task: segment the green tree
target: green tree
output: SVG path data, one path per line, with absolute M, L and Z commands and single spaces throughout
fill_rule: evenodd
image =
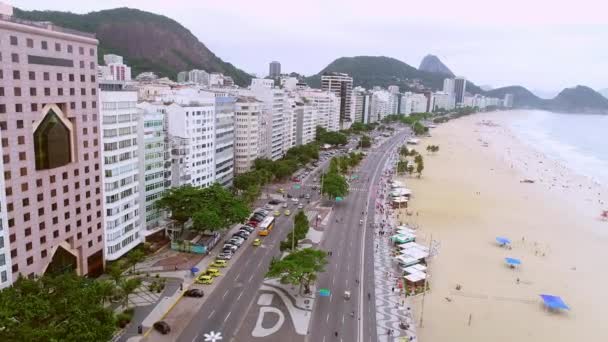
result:
M 371 142 L 371 138 L 370 140 L 369 136 L 363 135 L 360 140 L 360 144 L 361 148 L 367 148 L 371 147 L 372 143 Z
M 128 278 L 130 279 L 125 279 L 119 283 L 119 287 L 124 301 L 123 305 L 127 310 L 129 307 L 129 296 L 134 293 L 141 284 L 142 280 L 139 278 Z
M 418 178 L 420 178 L 423 170 L 424 170 L 424 164 L 422 160 L 422 158 L 420 161 L 416 163 L 416 173 L 418 174 Z
M 156 203 L 157 208 L 168 209 L 171 213 L 171 218 L 179 223 L 182 228 L 187 221 L 191 219 L 192 215 L 203 208 L 203 204 L 201 200 L 201 190 L 190 185 L 185 185 L 183 186 L 169 189 Z
M 397 164 L 397 172 L 401 174 L 405 173 L 407 170 L 407 162 L 405 161 L 399 161 Z
M 402 146 L 399 151 L 399 154 L 402 156 L 409 156 L 409 151 L 407 147 L 408 146 Z
M 269 269 L 265 277 L 279 279 L 281 283 L 286 284 L 298 285 L 301 293 L 303 287 L 306 293 L 310 293 L 310 286 L 316 279 L 317 273 L 324 272 L 327 261 L 327 256 L 326 252 L 310 248 L 306 248 L 292 253 L 280 260 L 272 262 Z
M 337 173 L 330 172 L 330 173 L 324 175 L 321 189 L 322 193 L 327 195 L 331 198 L 342 197 L 346 196 L 348 193 L 348 184 L 345 178 Z
M 410 176 L 412 175 L 415 169 L 414 165 L 410 163 L 409 163 L 407 167 L 407 171 Z
M 101 287 L 107 286 L 95 280 L 84 278 L 71 273 L 54 276 L 45 276 L 35 279 L 18 278 L 12 286 L 0 291 L 0 340 L 7 341 L 45 342 L 49 341 L 88 342 L 109 341 L 115 331 L 116 323 L 112 310 L 103 306 L 105 292 Z
M 144 260 L 145 258 L 145 253 L 139 248 L 135 248 L 128 253 L 127 256 L 128 263 L 134 268 L 132 270 L 134 273 L 136 264 Z
M 118 286 L 119 281 L 121 280 L 123 276 L 124 268 L 123 264 L 121 261 L 117 261 L 112 263 L 108 266 L 106 271 L 110 277 L 114 282 L 115 286 Z
M 99 281 L 98 284 L 98 295 L 101 296 L 102 305 L 105 304 L 106 300 L 108 300 L 113 297 L 116 291 L 116 287 L 114 283 L 111 281 L 104 280 L 106 281 Z

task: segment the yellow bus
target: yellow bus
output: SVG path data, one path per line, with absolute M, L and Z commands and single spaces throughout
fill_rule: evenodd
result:
M 258 225 L 259 231 L 258 235 L 263 236 L 267 236 L 272 230 L 274 225 L 275 219 L 275 217 L 269 215 Z

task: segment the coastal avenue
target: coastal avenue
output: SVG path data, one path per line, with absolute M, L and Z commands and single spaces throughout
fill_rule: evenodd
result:
M 333 252 L 325 273 L 319 275 L 316 288 L 327 288 L 331 290 L 330 297 L 317 297 L 312 317 L 307 342 L 317 342 L 334 341 L 336 332 L 340 341 L 354 341 L 365 342 L 377 340 L 373 261 L 374 254 L 373 237 L 374 231 L 372 227 L 376 190 L 389 152 L 394 147 L 402 143 L 406 138 L 406 133 L 400 132 L 371 151 L 361 165 L 359 181 L 350 185 L 361 190 L 350 192 L 346 200 L 335 205 L 329 227 L 325 234 L 322 249 Z M 367 217 L 363 218 L 367 229 L 359 224 L 363 211 L 367 211 Z M 343 291 L 351 291 L 350 300 L 345 300 Z M 363 278 L 361 276 L 361 266 L 362 262 L 364 266 Z M 365 244 L 363 252 L 361 243 Z M 354 317 L 350 316 L 354 311 Z
M 369 214 L 365 220 L 371 224 L 373 220 L 375 197 L 375 187 L 378 183 L 387 154 L 390 149 L 405 140 L 405 134 L 402 132 L 387 140 L 382 145 L 371 150 L 358 171 L 359 178 L 350 185 L 353 189 L 343 201 L 336 203 L 320 248 L 332 252 L 325 272 L 319 275 L 316 288 L 329 288 L 332 293 L 330 297 L 317 297 L 313 311 L 307 341 L 330 341 L 337 330 L 342 341 L 357 341 L 361 332 L 362 341 L 375 341 L 376 332 L 373 269 L 373 229 L 366 229 L 366 239 L 362 240 L 363 226 L 358 222 L 362 217 L 361 212 L 366 210 Z M 182 333 L 178 340 L 183 342 L 202 341 L 204 334 L 213 331 L 220 331 L 227 341 L 240 341 L 243 336 L 250 336 L 251 331 L 240 331 L 249 325 L 243 324 L 244 319 L 255 315 L 249 312 L 257 309 L 252 303 L 257 297 L 271 259 L 280 255 L 278 248 L 280 241 L 284 239 L 291 229 L 291 217 L 277 217 L 276 226 L 272 234 L 264 238 L 264 248 L 251 248 L 244 250 L 243 261 L 235 264 L 219 279 L 218 287 Z M 361 280 L 362 242 L 366 243 L 364 256 L 365 276 Z M 351 291 L 351 298 L 347 302 L 343 297 L 344 291 Z M 313 201 L 318 199 L 318 193 L 312 191 Z M 370 292 L 371 299 L 360 300 Z M 293 339 L 303 338 L 294 332 Z M 356 323 L 361 316 L 361 327 Z M 272 341 L 274 337 L 270 336 L 266 339 Z M 355 318 L 350 316 L 354 310 Z

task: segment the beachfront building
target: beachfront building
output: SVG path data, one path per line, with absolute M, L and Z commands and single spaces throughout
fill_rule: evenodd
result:
M 299 99 L 295 101 L 294 113 L 295 127 L 294 139 L 296 146 L 307 144 L 313 142 L 316 136 L 316 129 L 315 124 L 316 110 L 308 100 L 304 99 Z
M 52 24 L 22 20 L 10 16 L 9 6 L 4 6 L 0 18 L 0 43 L 2 54 L 0 63 L 0 130 L 2 134 L 6 224 L 2 230 L 8 230 L 8 240 L 3 241 L 5 250 L 10 249 L 11 259 L 5 258 L 10 263 L 13 280 L 19 275 L 32 276 L 53 272 L 72 271 L 77 274 L 95 276 L 102 273 L 104 264 L 102 170 L 98 100 L 97 65 L 97 41 L 92 34 L 63 29 Z
M 355 87 L 352 92 L 351 105 L 351 117 L 353 117 L 354 122 L 364 122 L 364 116 L 366 104 L 367 93 L 365 88 L 359 87 Z
M 166 190 L 170 185 L 170 153 L 168 149 L 168 142 L 166 122 L 166 108 L 164 104 L 160 103 L 141 102 L 137 105 L 141 112 L 143 124 L 143 135 L 142 142 L 139 149 L 140 189 L 140 200 L 141 206 L 140 215 L 143 217 L 142 222 L 142 232 L 145 238 L 162 230 L 167 216 L 165 212 L 157 208 L 155 204 L 158 199 L 160 199 Z
M 265 156 L 273 160 L 279 160 L 283 155 L 283 141 L 285 128 L 284 125 L 284 117 L 285 101 L 286 95 L 284 90 L 274 86 L 274 80 L 264 79 L 252 79 L 252 83 L 249 90 L 239 90 L 239 95 L 254 96 L 264 103 L 265 110 L 271 117 L 271 127 L 268 127 L 271 137 L 270 152 Z
M 98 66 L 98 77 L 99 81 L 131 81 L 131 68 L 123 63 L 123 57 L 118 55 L 112 54 L 108 54 L 103 57 L 105 66 Z
M 428 103 L 427 97 L 423 94 L 407 92 L 403 94 L 401 102 L 401 114 L 408 115 L 414 113 L 421 113 L 426 112 Z
M 345 73 L 327 72 L 321 76 L 321 84 L 322 90 L 334 93 L 339 102 L 339 129 L 347 129 L 352 124 L 353 120 L 351 116 L 351 104 L 353 81 L 352 77 Z
M 254 97 L 242 96 L 238 96 L 235 104 L 234 147 L 234 170 L 236 174 L 241 174 L 251 170 L 254 160 L 259 157 L 263 156 L 262 147 L 264 143 L 262 139 L 263 115 L 263 103 Z
M 466 78 L 462 77 L 456 77 L 454 80 L 454 87 L 455 105 L 458 106 L 462 106 L 464 102 L 464 98 L 466 93 Z
M 196 89 L 188 88 L 173 91 L 170 95 L 164 96 L 161 100 L 165 105 L 169 149 L 171 153 L 171 186 L 191 185 L 197 187 L 205 187 L 211 185 L 215 180 L 215 149 L 214 145 L 215 133 L 215 98 L 211 96 L 201 96 Z
M 334 93 L 317 89 L 310 89 L 310 88 L 299 92 L 299 96 L 305 101 L 308 101 L 315 111 L 315 127 L 319 126 L 329 131 L 338 131 L 340 128 L 340 100 Z
M 100 85 L 100 100 L 102 127 L 102 133 L 101 137 L 103 161 L 103 179 L 104 209 L 105 260 L 116 260 L 143 241 L 144 235 L 139 231 L 142 229 L 140 213 L 139 190 L 140 171 L 139 166 L 139 150 L 141 143 L 143 129 L 140 111 L 137 107 L 137 90 L 125 86 L 125 82 L 119 81 L 101 81 Z
M 452 109 L 451 104 L 451 99 L 448 93 L 442 92 L 434 92 L 431 96 L 431 111 L 436 111 L 441 109 L 446 110 Z
M 505 94 L 503 102 L 503 106 L 507 108 L 512 108 L 513 106 L 514 98 L 513 94 L 512 94 L 508 93 L 510 94 Z
M 296 97 L 294 93 L 290 92 L 286 92 L 286 95 L 284 104 L 283 137 L 283 152 L 284 154 L 291 148 L 295 146 L 296 124 L 295 114 L 296 101 Z
M 389 100 L 392 96 L 392 94 L 385 90 L 378 87 L 375 87 L 372 91 L 370 109 L 370 122 L 378 122 L 385 118 L 389 114 Z
M 215 181 L 223 186 L 231 186 L 234 174 L 234 150 L 235 134 L 234 130 L 235 120 L 235 106 L 236 98 L 225 93 L 219 92 L 210 92 L 205 94 L 213 96 L 215 103 L 215 118 L 213 144 L 215 149 L 214 160 L 215 164 L 213 178 Z

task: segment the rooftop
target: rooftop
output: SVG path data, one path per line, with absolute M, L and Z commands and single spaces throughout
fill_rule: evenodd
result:
M 83 32 L 58 26 L 50 22 L 39 22 L 21 19 L 11 16 L 3 14 L 0 14 L 0 21 L 5 21 L 37 28 L 49 30 L 56 32 L 68 34 L 75 35 L 83 37 L 95 39 L 96 35 L 92 33 Z

